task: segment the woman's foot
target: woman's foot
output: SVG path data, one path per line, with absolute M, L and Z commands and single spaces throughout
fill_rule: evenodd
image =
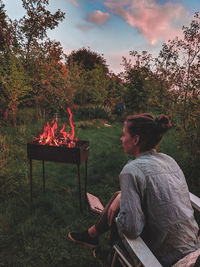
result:
M 90 237 L 90 234 L 89 236 L 88 231 L 83 231 L 85 232 L 74 233 L 76 232 L 69 232 L 68 234 L 68 238 L 69 236 L 70 240 L 76 243 L 81 244 L 94 249 L 98 247 L 98 238 L 94 238 Z

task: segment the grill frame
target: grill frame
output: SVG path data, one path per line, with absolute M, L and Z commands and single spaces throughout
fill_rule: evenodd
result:
M 41 160 L 48 161 L 59 162 L 76 164 L 80 164 L 86 160 L 88 158 L 89 154 L 89 141 L 80 140 L 76 142 L 76 146 L 72 148 L 68 148 L 66 145 L 60 146 L 41 145 L 35 142 L 31 142 L 27 144 L 27 155 L 29 159 Z
M 89 145 L 89 141 L 79 140 L 78 140 L 75 147 L 71 148 L 67 147 L 67 145 L 58 146 L 42 145 L 35 142 L 34 141 L 27 143 L 27 156 L 29 160 L 30 166 L 30 199 L 32 203 L 32 160 L 41 160 L 42 162 L 43 176 L 43 192 L 45 192 L 45 174 L 44 161 L 60 162 L 65 163 L 69 163 L 76 164 L 77 166 L 78 178 L 79 192 L 80 210 L 82 213 L 82 196 L 81 183 L 80 168 L 80 164 L 84 162 L 85 160 L 85 197 L 86 199 L 87 185 L 87 165 L 89 154 L 90 147 Z

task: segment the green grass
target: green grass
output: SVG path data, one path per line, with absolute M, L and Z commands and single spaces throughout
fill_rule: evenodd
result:
M 29 163 L 27 159 L 26 149 L 26 145 L 33 137 L 41 126 L 39 125 L 25 125 L 14 129 L 9 127 L 2 129 L 2 133 L 5 137 L 10 150 L 10 173 L 13 177 L 13 185 L 8 184 L 11 188 L 10 193 L 2 197 L 0 207 L 0 236 L 1 240 L 0 249 L 0 266 L 100 266 L 106 265 L 102 260 L 94 259 L 90 250 L 84 247 L 74 245 L 67 237 L 67 233 L 72 230 L 78 231 L 84 230 L 95 222 L 97 217 L 89 212 L 87 205 L 83 201 L 84 207 L 84 212 L 80 214 L 79 203 L 77 169 L 76 165 L 61 163 L 45 162 L 46 194 L 42 193 L 42 165 L 41 161 L 33 160 L 33 202 L 30 206 L 29 195 Z M 122 123 L 117 123 L 110 127 L 104 127 L 97 129 L 85 130 L 79 129 L 79 139 L 90 141 L 90 153 L 88 161 L 88 191 L 99 196 L 104 204 L 109 199 L 113 192 L 119 189 L 118 174 L 125 163 L 128 157 L 122 153 L 120 139 L 122 131 Z M 107 248 L 109 235 L 105 234 L 100 241 L 103 247 Z M 84 163 L 81 167 L 82 186 L 84 189 Z
M 33 267 L 91 266 L 106 266 L 105 259 L 93 259 L 91 250 L 85 247 L 76 245 L 67 238 L 68 231 L 80 231 L 84 230 L 94 223 L 97 217 L 89 212 L 87 205 L 84 202 L 84 211 L 80 214 L 79 203 L 77 169 L 76 165 L 61 163 L 45 162 L 46 190 L 44 195 L 42 191 L 42 165 L 41 161 L 33 160 L 33 201 L 31 206 L 29 196 L 29 163 L 27 159 L 26 145 L 41 128 L 41 124 L 34 124 L 30 125 L 21 125 L 15 129 L 10 127 L 1 129 L 2 135 L 5 136 L 6 148 L 8 150 L 7 165 L 8 170 L 4 174 L 5 183 L 9 189 L 7 192 L 1 192 L 0 213 L 0 267 L 8 266 Z M 88 161 L 88 192 L 99 196 L 104 205 L 114 192 L 119 190 L 119 184 L 118 175 L 129 157 L 123 153 L 120 140 L 123 124 L 119 122 L 115 122 L 111 127 L 103 127 L 95 129 L 86 130 L 80 129 L 78 132 L 80 140 L 88 140 L 90 143 L 90 153 Z M 162 142 L 160 148 L 164 152 L 174 157 L 181 166 L 184 166 L 188 153 L 177 150 L 177 141 L 174 137 L 176 132 L 171 131 Z M 100 242 L 103 250 L 109 250 L 109 232 L 101 237 Z M 84 163 L 81 167 L 82 186 L 84 184 Z

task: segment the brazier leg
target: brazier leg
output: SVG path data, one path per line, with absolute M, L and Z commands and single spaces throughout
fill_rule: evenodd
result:
M 32 159 L 30 159 L 30 200 L 32 203 Z
M 43 174 L 43 192 L 45 192 L 45 171 L 44 164 L 44 160 L 42 160 Z
M 87 200 L 86 194 L 87 192 L 87 164 L 88 160 L 86 158 L 85 165 L 85 200 Z
M 81 188 L 81 184 L 80 169 L 80 164 L 77 164 L 78 176 L 79 190 L 79 194 L 80 208 L 81 213 L 82 211 L 82 204 L 81 191 L 82 191 Z

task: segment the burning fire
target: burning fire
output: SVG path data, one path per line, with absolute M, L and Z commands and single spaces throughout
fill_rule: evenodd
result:
M 74 125 L 72 119 L 72 113 L 69 107 L 67 110 L 69 114 L 69 120 L 71 128 L 71 135 L 70 133 L 65 131 L 65 128 L 66 126 L 64 122 L 63 126 L 61 130 L 58 130 L 58 125 L 56 120 L 53 120 L 50 124 L 48 121 L 46 126 L 44 126 L 43 133 L 39 135 L 39 138 L 34 138 L 34 140 L 32 141 L 38 142 L 38 143 L 43 145 L 58 146 L 65 145 L 70 148 L 76 147 L 75 146 L 78 139 L 79 138 L 74 138 L 75 133 L 74 129 Z

